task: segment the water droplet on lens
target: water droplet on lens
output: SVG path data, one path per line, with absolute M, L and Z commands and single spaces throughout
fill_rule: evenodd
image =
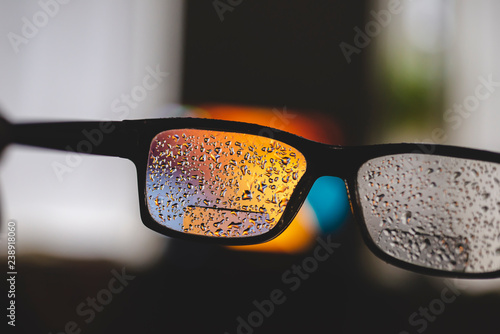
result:
M 243 230 L 242 235 L 248 235 L 254 232 L 254 227 L 252 226 L 250 227 L 246 228 L 248 229 Z
M 249 190 L 245 190 L 242 196 L 242 200 L 249 200 L 253 198 L 253 195 L 251 191 Z
M 407 224 L 409 224 L 412 216 L 412 213 L 410 211 L 406 211 L 401 217 L 401 219 L 402 223 L 406 225 Z
M 289 164 L 291 159 L 288 157 L 286 157 L 281 160 L 281 161 L 284 165 L 288 165 Z
M 267 187 L 267 185 L 263 182 L 265 181 L 261 182 L 261 184 L 259 184 L 257 188 L 259 192 L 264 193 L 264 191 Z
M 231 222 L 233 223 L 228 224 L 228 228 L 238 228 L 242 226 L 242 223 L 236 222 Z
M 240 168 L 241 171 L 243 175 L 245 175 L 248 169 L 249 168 L 245 165 L 242 165 Z

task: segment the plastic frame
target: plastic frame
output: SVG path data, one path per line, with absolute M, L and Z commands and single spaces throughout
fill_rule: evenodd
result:
M 287 228 L 299 210 L 314 182 L 321 176 L 334 176 L 342 178 L 346 184 L 354 218 L 366 244 L 375 255 L 386 262 L 402 268 L 423 274 L 462 278 L 487 278 L 500 277 L 500 270 L 488 273 L 473 273 L 451 272 L 423 267 L 405 262 L 392 257 L 381 250 L 370 237 L 364 221 L 357 185 L 357 172 L 366 161 L 378 157 L 402 153 L 431 154 L 500 163 L 500 154 L 486 151 L 450 146 L 427 144 L 389 144 L 351 147 L 347 146 L 336 146 L 315 142 L 281 130 L 245 123 L 219 120 L 195 118 L 170 118 L 166 119 L 129 120 L 119 122 L 71 122 L 12 124 L 0 118 L 0 150 L 12 143 L 62 150 L 70 149 L 83 153 L 120 157 L 131 160 L 136 165 L 141 216 L 143 223 L 152 230 L 168 236 L 195 241 L 203 241 L 226 245 L 245 245 L 261 243 L 275 238 Z M 306 171 L 297 185 L 280 220 L 273 229 L 263 235 L 235 238 L 218 238 L 184 233 L 172 230 L 155 222 L 149 213 L 146 200 L 146 172 L 149 149 L 153 138 L 160 132 L 173 129 L 196 129 L 213 130 L 251 134 L 279 140 L 297 149 L 305 156 L 307 164 Z

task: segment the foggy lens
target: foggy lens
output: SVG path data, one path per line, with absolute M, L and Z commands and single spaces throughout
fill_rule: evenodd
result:
M 369 234 L 377 246 L 386 253 L 400 260 L 420 266 L 454 272 L 485 273 L 500 270 L 500 164 L 451 157 L 417 154 L 401 154 L 373 159 L 364 164 L 358 172 L 358 192 L 364 218 Z
M 211 237 L 244 237 L 264 234 L 273 228 L 280 219 L 295 187 L 306 170 L 306 162 L 304 156 L 295 149 L 284 143 L 268 138 L 254 135 L 217 131 L 189 129 L 161 131 L 152 141 L 149 154 L 147 172 L 146 193 L 149 212 L 156 222 L 174 230 L 192 234 L 199 234 Z

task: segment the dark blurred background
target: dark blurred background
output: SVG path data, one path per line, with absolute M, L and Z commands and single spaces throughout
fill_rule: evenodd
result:
M 265 106 L 279 108 L 286 106 L 291 109 L 306 111 L 315 110 L 330 114 L 338 118 L 349 141 L 360 143 L 369 123 L 370 104 L 366 78 L 366 55 L 361 54 L 355 62 L 348 66 L 339 46 L 340 41 L 350 41 L 353 36 L 352 26 L 364 24 L 365 2 L 350 4 L 338 1 L 316 1 L 306 4 L 300 1 L 273 1 L 266 3 L 242 1 L 233 11 L 223 11 L 224 22 L 218 20 L 211 2 L 189 2 L 186 8 L 186 19 L 184 49 L 184 74 L 182 94 L 183 102 L 198 104 L 208 102 Z
M 210 117 L 248 121 L 272 126 L 328 143 L 350 145 L 402 141 L 428 141 L 500 150 L 495 124 L 499 121 L 495 107 L 500 103 L 496 92 L 468 115 L 456 130 L 442 115 L 473 93 L 480 77 L 497 76 L 499 46 L 494 15 L 500 8 L 494 1 L 480 1 L 473 6 L 464 1 L 357 1 L 217 1 L 158 1 L 105 3 L 97 2 L 58 4 L 28 39 L 23 34 L 23 18 L 35 23 L 35 14 L 48 8 L 30 0 L 2 5 L 0 19 L 4 39 L 1 45 L 0 103 L 7 118 L 18 121 L 33 119 L 112 119 L 187 116 Z M 500 285 L 498 280 L 470 282 L 432 278 L 397 269 L 378 260 L 366 249 L 349 214 L 344 184 L 333 179 L 319 181 L 287 233 L 264 246 L 232 248 L 186 242 L 159 236 L 142 226 L 138 212 L 135 172 L 131 164 L 116 159 L 86 156 L 69 174 L 57 175 L 52 166 L 66 161 L 65 154 L 12 146 L 4 153 L 1 172 L 2 228 L 12 218 L 18 223 L 17 281 L 16 285 L 17 333 L 111 333 L 367 333 L 443 333 L 497 333 Z M 143 101 L 119 114 L 113 108 L 113 101 L 133 92 L 148 70 L 158 66 L 169 75 Z M 321 242 L 317 238 L 341 245 L 304 279 L 288 270 L 306 264 Z M 276 288 L 287 298 L 267 317 L 251 316 Z M 108 294 L 110 280 L 123 270 L 133 277 L 119 293 Z M 88 297 L 107 302 L 87 324 L 91 312 L 81 315 L 78 310 L 90 310 Z M 457 291 L 455 301 L 441 304 L 443 291 Z M 294 291 L 282 275 L 287 273 L 301 285 Z M 435 129 L 443 129 L 448 139 L 434 137 Z M 420 313 L 423 308 L 432 309 L 428 319 Z M 24 38 L 23 42 L 12 38 L 11 31 Z M 240 316 L 246 324 L 254 320 L 256 326 L 241 325 Z

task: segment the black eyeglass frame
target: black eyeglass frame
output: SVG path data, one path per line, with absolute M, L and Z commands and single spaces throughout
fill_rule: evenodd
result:
M 487 273 L 475 273 L 453 272 L 419 266 L 392 257 L 379 248 L 371 238 L 365 223 L 357 183 L 357 174 L 363 164 L 374 158 L 404 153 L 429 154 L 500 163 L 500 154 L 486 151 L 452 146 L 429 144 L 388 144 L 364 146 L 339 146 L 320 143 L 280 130 L 249 123 L 199 118 L 168 118 L 164 119 L 129 120 L 114 122 L 67 122 L 12 124 L 0 118 L 0 151 L 6 146 L 13 143 L 61 150 L 67 150 L 68 146 L 74 148 L 87 139 L 82 131 L 100 131 L 103 139 L 99 145 L 94 145 L 88 154 L 114 156 L 131 160 L 136 165 L 141 219 L 147 227 L 163 235 L 194 241 L 210 242 L 225 245 L 250 245 L 269 241 L 281 234 L 290 224 L 302 205 L 315 181 L 322 176 L 335 176 L 343 179 L 346 183 L 353 216 L 368 248 L 378 257 L 386 262 L 405 269 L 428 275 L 463 278 L 489 278 L 500 277 L 500 270 Z M 241 133 L 261 136 L 277 140 L 292 146 L 303 154 L 306 160 L 306 170 L 293 192 L 283 214 L 275 227 L 268 232 L 260 235 L 234 238 L 212 237 L 185 233 L 173 230 L 156 222 L 149 213 L 146 195 L 146 178 L 148 157 L 151 143 L 154 137 L 161 132 L 176 129 L 197 129 Z

